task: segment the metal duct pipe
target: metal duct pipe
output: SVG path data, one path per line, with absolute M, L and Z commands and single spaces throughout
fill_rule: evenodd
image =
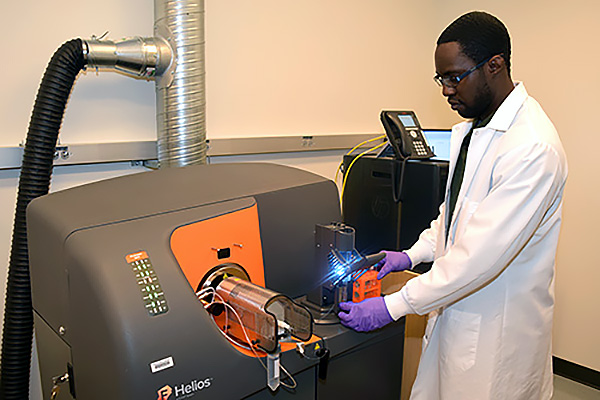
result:
M 93 38 L 84 42 L 84 53 L 88 67 L 112 68 L 133 76 L 155 80 L 156 90 L 157 146 L 159 167 L 179 167 L 189 165 L 206 163 L 206 122 L 204 12 L 204 0 L 155 0 L 155 13 L 154 38 L 142 38 L 138 37 L 118 42 Z
M 99 40 L 94 38 L 89 40 L 84 41 L 84 56 L 88 65 L 94 67 L 111 68 L 133 76 L 159 80 L 164 79 L 170 79 L 173 65 L 172 60 L 172 50 L 164 38 L 147 38 L 135 37 L 135 38 L 124 40 L 116 43 L 110 40 Z M 170 81 L 161 83 L 168 85 Z
M 156 80 L 158 161 L 160 167 L 181 166 L 206 163 L 206 113 L 205 74 L 204 0 L 155 0 L 155 20 L 154 33 L 156 38 L 165 38 L 173 50 L 174 66 L 171 83 L 167 85 L 165 80 Z

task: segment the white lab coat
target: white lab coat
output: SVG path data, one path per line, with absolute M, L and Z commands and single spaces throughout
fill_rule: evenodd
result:
M 466 400 L 470 399 L 523 400 L 549 399 L 552 393 L 551 336 L 554 299 L 554 275 L 555 255 L 561 219 L 562 194 L 567 174 L 566 157 L 556 130 L 537 102 L 527 94 L 523 84 L 519 83 L 499 108 L 487 126 L 474 130 L 468 152 L 464 176 L 451 224 L 448 241 L 445 237 L 445 201 L 440 208 L 440 216 L 423 232 L 415 245 L 407 251 L 414 265 L 426 261 L 435 261 L 430 271 L 413 279 L 400 291 L 384 298 L 394 320 L 409 313 L 429 314 L 418 373 L 411 395 L 412 400 Z M 470 130 L 471 121 L 454 126 L 451 142 L 450 178 L 456 161 L 463 138 Z

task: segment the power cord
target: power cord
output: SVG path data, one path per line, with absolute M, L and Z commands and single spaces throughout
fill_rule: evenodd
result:
M 312 357 L 306 353 L 306 345 L 301 342 L 296 342 L 296 351 L 304 358 L 314 361 L 319 361 L 323 359 L 329 352 L 326 346 L 324 338 L 320 338 L 319 342 L 322 343 L 320 347 L 319 344 L 315 345 L 314 355 Z
M 396 166 L 398 163 L 397 159 L 392 167 L 391 177 L 392 193 L 393 199 L 395 203 L 399 203 L 402 199 L 402 192 L 404 183 L 404 179 L 406 164 L 410 157 L 408 157 L 401 160 L 401 164 L 400 179 L 398 184 L 395 182 L 397 181 L 396 176 Z

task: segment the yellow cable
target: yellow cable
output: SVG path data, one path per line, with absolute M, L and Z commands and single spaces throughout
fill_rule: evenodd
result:
M 348 176 L 351 168 L 356 161 L 360 158 L 366 154 L 370 152 L 378 149 L 387 144 L 384 142 L 380 144 L 357 155 L 352 161 L 345 172 L 344 178 L 343 181 L 341 193 L 340 197 L 341 201 L 343 200 L 343 196 L 347 179 Z
M 346 155 L 350 155 L 353 151 L 365 144 L 382 139 L 386 137 L 386 135 L 381 135 L 374 138 L 369 139 L 362 142 L 353 147 L 350 151 L 346 153 Z M 338 178 L 338 175 L 340 171 L 343 164 L 343 158 L 342 160 L 338 167 L 334 178 L 337 185 Z
M 353 152 L 355 150 L 360 147 L 364 144 L 368 143 L 385 138 L 387 136 L 385 135 L 381 135 L 367 140 L 366 140 L 353 147 L 348 153 L 349 154 Z

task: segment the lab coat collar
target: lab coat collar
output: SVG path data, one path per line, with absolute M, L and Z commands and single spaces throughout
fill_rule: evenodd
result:
M 511 92 L 496 111 L 489 123 L 485 126 L 474 130 L 473 133 L 474 137 L 469 148 L 469 156 L 472 161 L 466 163 L 463 179 L 457 200 L 457 206 L 454 211 L 454 215 L 446 215 L 446 218 L 450 218 L 451 224 L 450 232 L 454 231 L 455 216 L 461 211 L 459 206 L 469 189 L 483 157 L 494 137 L 502 134 L 507 131 L 512 124 L 518 112 L 528 95 L 523 84 L 518 82 Z M 451 169 L 449 172 L 449 177 L 453 176 L 456 160 L 463 139 L 471 129 L 473 121 L 466 121 L 453 127 L 453 135 L 457 134 L 459 140 L 455 140 L 451 144 Z M 448 201 L 449 189 L 446 192 L 446 202 Z M 445 243 L 450 244 L 450 239 Z M 450 177 L 448 182 L 451 182 Z
M 527 98 L 528 94 L 522 82 L 516 82 L 514 88 L 496 111 L 490 122 L 484 127 L 475 130 L 479 134 L 483 134 L 491 140 L 491 136 L 487 135 L 493 133 L 502 134 L 507 131 L 512 124 L 518 111 Z M 451 159 L 449 177 L 453 175 L 454 166 L 459 152 L 462 141 L 471 128 L 474 121 L 470 120 L 457 124 L 452 127 L 452 136 L 457 139 L 451 141 L 450 157 Z
M 516 82 L 514 88 L 497 110 L 491 120 L 486 127 L 494 130 L 503 132 L 507 131 L 512 124 L 515 117 L 518 111 L 527 98 L 528 94 L 522 82 Z

